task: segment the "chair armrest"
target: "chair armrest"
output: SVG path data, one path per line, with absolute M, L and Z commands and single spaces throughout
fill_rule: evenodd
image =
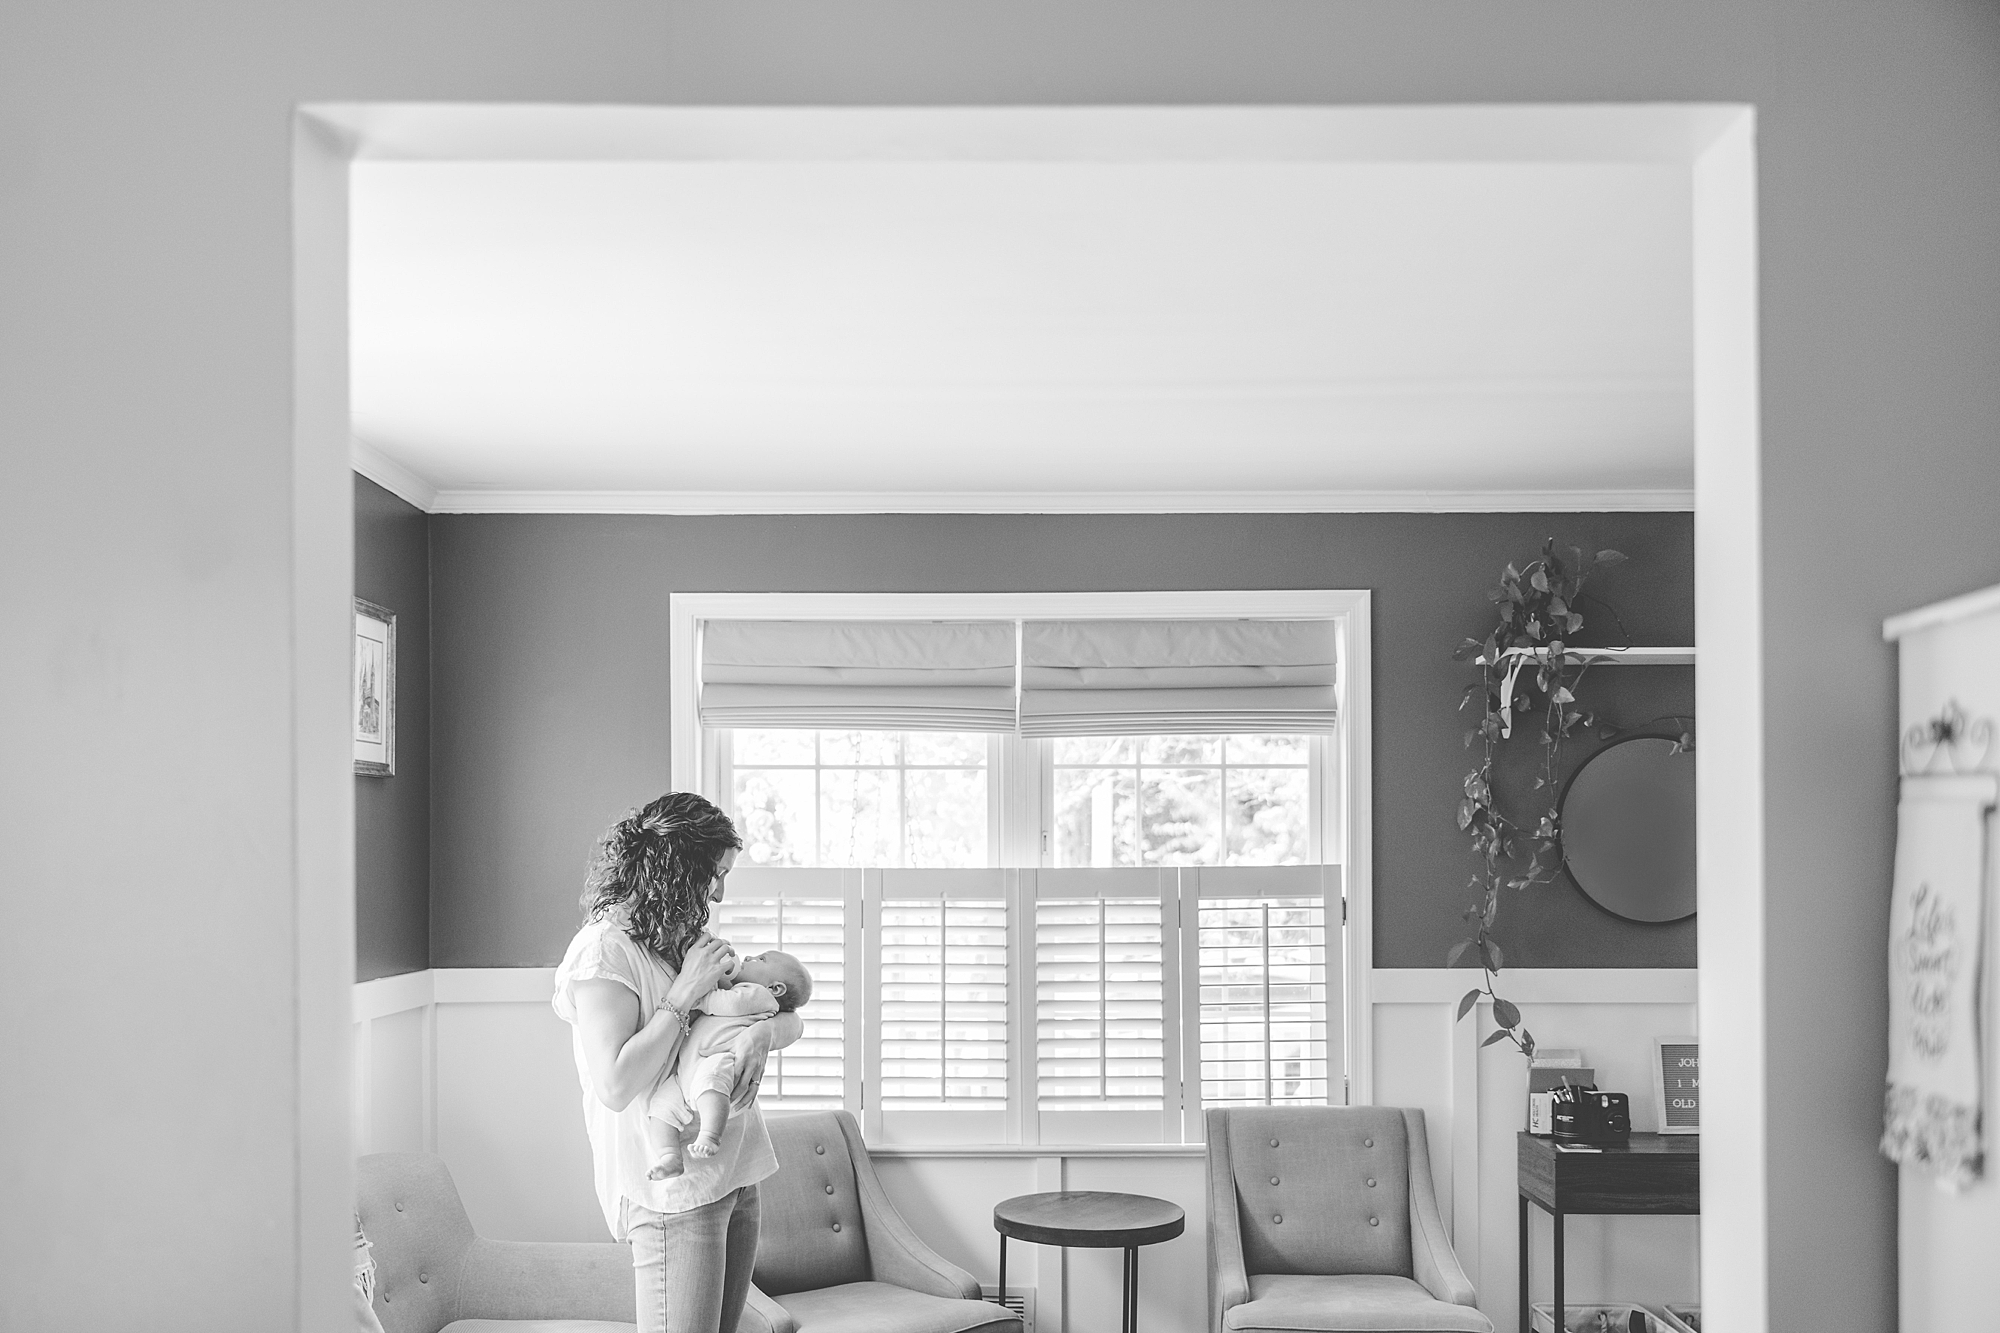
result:
M 560 1319 L 635 1322 L 636 1303 L 630 1246 L 620 1243 L 509 1242 L 481 1238 L 474 1241 L 460 1270 L 453 1319 Z
M 1222 1333 L 1228 1310 L 1249 1300 L 1248 1278 L 1242 1252 L 1239 1209 L 1227 1131 L 1227 1111 L 1213 1108 L 1206 1113 L 1206 1159 L 1208 1182 L 1208 1217 L 1207 1238 L 1210 1318 L 1210 1333 Z
M 746 1303 L 736 1333 L 797 1333 L 797 1323 L 783 1306 L 752 1284 L 748 1291 Z
M 968 1271 L 943 1258 L 924 1242 L 895 1209 L 874 1170 L 868 1150 L 850 1116 L 836 1116 L 854 1165 L 858 1198 L 874 1280 L 949 1299 L 981 1300 L 980 1284 Z
M 1403 1112 L 1410 1149 L 1409 1176 L 1413 1277 L 1438 1301 L 1456 1305 L 1477 1306 L 1476 1290 L 1468 1280 L 1445 1233 L 1434 1192 L 1423 1111 L 1406 1107 Z

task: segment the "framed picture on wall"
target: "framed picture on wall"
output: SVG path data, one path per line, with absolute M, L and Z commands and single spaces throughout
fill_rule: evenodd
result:
M 354 605 L 354 632 L 352 717 L 355 774 L 386 777 L 394 774 L 395 692 L 395 612 L 356 597 Z

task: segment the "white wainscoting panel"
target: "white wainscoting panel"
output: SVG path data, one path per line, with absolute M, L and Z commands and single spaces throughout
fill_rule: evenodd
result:
M 1165 1198 L 1183 1207 L 1188 1227 L 1180 1238 L 1141 1250 L 1141 1299 L 1139 1324 L 1144 1329 L 1197 1333 L 1206 1326 L 1207 1292 L 1206 1249 L 1206 1164 L 1204 1156 L 1162 1159 L 1105 1157 L 1067 1159 L 1067 1189 L 1140 1193 Z M 1122 1250 L 1071 1250 L 1066 1253 L 1068 1327 L 1080 1333 L 1118 1328 Z
M 1459 999 L 1478 982 L 1477 970 L 1377 969 L 1372 976 L 1378 1102 L 1424 1107 L 1440 1204 L 1452 1231 L 1454 1247 L 1479 1293 L 1481 1307 L 1502 1331 L 1514 1327 L 1518 1286 L 1517 1135 L 1525 1121 L 1526 1063 L 1511 1044 L 1478 1045 L 1496 1029 L 1486 1000 L 1461 1022 L 1453 1021 Z M 1598 1086 L 1631 1095 L 1634 1130 L 1655 1131 L 1650 1064 L 1654 1037 L 1696 1032 L 1696 972 L 1691 969 L 1512 969 L 1500 975 L 1498 990 L 1522 1008 L 1524 1024 L 1544 1047 L 1580 1047 L 1596 1071 Z M 1699 1299 L 1698 1219 L 1689 1217 L 1573 1217 L 1566 1220 L 1566 1299 L 1682 1303 Z M 1531 1210 L 1532 1296 L 1539 1302 L 1550 1297 L 1551 1222 L 1539 1208 Z
M 370 1029 L 371 1063 L 368 1085 L 374 1090 L 370 1104 L 369 1138 L 371 1151 L 424 1152 L 428 1141 L 428 1045 L 432 1037 L 427 1010 L 418 1007 L 375 1018 Z
M 505 1240 L 602 1240 L 610 1237 L 592 1186 L 592 1160 L 580 1108 L 581 1093 L 572 1056 L 569 1026 L 555 1015 L 547 1001 L 447 1002 L 441 993 L 437 1008 L 437 1142 L 479 1232 Z
M 435 1150 L 445 1157 L 480 1233 L 505 1240 L 593 1240 L 607 1234 L 593 1194 L 568 1028 L 550 1010 L 551 969 L 457 969 L 410 974 L 355 987 L 356 1141 L 367 1151 Z M 1378 1103 L 1424 1108 L 1440 1207 L 1482 1305 L 1500 1330 L 1513 1328 L 1516 1294 L 1516 1136 L 1524 1117 L 1526 1067 L 1512 1045 L 1477 1046 L 1493 1029 L 1489 1003 L 1455 1024 L 1455 1005 L 1478 975 L 1461 969 L 1377 969 L 1371 974 L 1373 1083 Z M 1059 1188 L 1149 1193 L 1181 1204 L 1189 1218 L 1184 1237 L 1142 1252 L 1142 1324 L 1157 1333 L 1203 1333 L 1207 1307 L 1205 1166 L 1199 1145 L 1137 1149 L 967 1145 L 949 1148 L 891 1147 L 876 1151 L 876 1167 L 898 1208 L 940 1252 L 990 1285 L 997 1280 L 997 1238 L 991 1227 L 991 1205 L 1011 1195 Z M 1583 1047 L 1603 1086 L 1632 1094 L 1635 1129 L 1654 1129 L 1649 1062 L 1653 1037 L 1697 1030 L 1693 970 L 1518 970 L 1503 974 L 1500 991 L 1518 1004 L 1542 1045 Z M 1573 1297 L 1677 1302 L 1698 1296 L 1696 1218 L 1574 1218 L 1567 1227 L 1567 1289 Z M 1080 1333 L 1116 1326 L 1121 1256 L 1118 1251 L 1061 1251 L 1010 1244 L 1009 1286 L 1033 1288 L 1040 1333 Z M 1532 1217 L 1536 1300 L 1547 1299 L 1550 1223 L 1537 1209 Z

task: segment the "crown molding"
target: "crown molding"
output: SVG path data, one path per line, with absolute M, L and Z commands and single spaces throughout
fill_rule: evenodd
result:
M 731 492 L 447 490 L 434 492 L 429 512 L 457 514 L 751 515 L 849 514 L 1068 514 L 1475 512 L 1680 512 L 1694 509 L 1692 490 L 1632 489 L 1583 491 L 1494 491 L 1472 490 L 1169 492 Z
M 440 492 L 429 481 L 375 447 L 356 437 L 350 437 L 350 456 L 352 469 L 424 512 L 436 512 Z

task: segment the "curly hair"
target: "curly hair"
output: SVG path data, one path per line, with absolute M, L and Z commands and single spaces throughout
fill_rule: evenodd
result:
M 702 796 L 686 792 L 670 792 L 631 812 L 608 829 L 597 842 L 581 900 L 587 919 L 597 919 L 616 908 L 625 907 L 627 934 L 679 970 L 687 951 L 708 924 L 709 892 L 720 858 L 743 845 L 729 817 Z

